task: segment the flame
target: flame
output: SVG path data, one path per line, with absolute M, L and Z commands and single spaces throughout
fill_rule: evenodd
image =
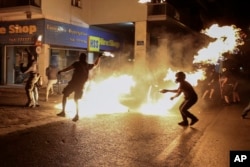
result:
M 201 81 L 205 79 L 205 71 L 204 71 L 201 69 L 197 69 L 197 70 L 192 72 L 188 72 L 184 73 L 186 74 L 186 80 L 193 86 L 197 86 L 198 84 L 199 79 Z M 170 81 L 174 82 L 173 78 L 174 79 L 175 79 L 175 75 L 177 71 L 174 71 L 169 68 L 166 75 L 164 79 L 164 81 Z
M 131 76 L 125 75 L 121 75 L 123 76 L 111 76 L 108 78 L 104 80 L 99 82 L 95 81 L 89 81 L 87 85 L 86 84 L 86 89 L 84 93 L 83 98 L 79 100 L 79 116 L 82 117 L 94 116 L 98 114 L 106 114 L 119 113 L 123 113 L 128 111 L 128 107 L 121 104 L 120 100 L 124 94 L 130 93 L 130 89 L 134 86 L 134 82 Z M 75 104 L 73 99 L 69 99 L 67 102 L 66 106 L 67 116 L 72 118 L 75 114 L 76 109 Z M 59 109 L 61 109 L 61 104 L 57 104 L 55 107 Z
M 200 50 L 199 50 L 198 54 L 194 56 L 194 60 L 193 63 L 215 64 L 216 64 L 218 60 L 222 58 L 222 54 L 227 52 L 231 53 L 239 48 L 237 48 L 237 47 L 244 44 L 243 39 L 242 41 L 241 29 L 233 25 L 231 26 L 223 26 L 221 27 L 217 25 L 219 24 L 214 24 L 209 28 L 202 31 L 202 33 L 203 33 L 215 39 L 214 40 L 214 41 L 209 43 L 207 47 Z
M 104 51 L 102 55 L 108 57 L 113 57 L 111 58 L 115 57 L 114 54 L 113 54 L 110 52 Z
M 153 99 L 152 96 L 148 95 L 152 93 L 152 86 L 153 88 L 152 84 L 149 88 L 148 93 L 147 101 L 139 107 L 138 112 L 139 112 L 146 115 L 153 115 L 164 116 L 168 116 L 172 114 L 169 112 L 176 104 L 179 100 L 179 98 L 173 99 L 175 100 L 170 100 L 171 94 L 167 94 L 161 95 L 161 98 L 157 100 Z M 161 94 L 158 91 L 153 93 Z
M 137 85 L 132 75 L 122 74 L 118 75 L 112 75 L 100 81 L 93 80 L 89 81 L 84 92 L 84 97 L 79 100 L 79 116 L 82 117 L 94 116 L 100 114 L 105 114 L 122 113 L 135 110 L 143 114 L 150 115 L 171 115 L 170 110 L 178 103 L 181 98 L 181 96 L 172 100 L 169 99 L 174 95 L 171 93 L 161 94 L 158 90 L 158 85 L 150 85 L 146 91 L 145 100 L 141 102 L 140 106 L 135 109 L 131 109 L 129 105 L 125 105 L 121 102 L 127 98 L 131 97 L 132 101 L 136 100 L 131 92 L 131 89 Z M 193 63 L 214 64 L 218 62 L 221 58 L 223 53 L 236 51 L 238 45 L 243 45 L 242 34 L 240 34 L 240 29 L 233 26 L 226 26 L 220 27 L 216 24 L 202 32 L 215 39 L 211 42 L 210 42 L 208 46 L 199 50 L 197 54 L 194 57 Z M 185 72 L 187 81 L 193 86 L 197 86 L 199 80 L 205 80 L 205 71 L 202 69 L 197 69 L 191 72 Z M 174 80 L 176 72 L 169 68 L 163 81 L 168 81 L 166 87 L 168 89 L 177 89 L 177 85 Z M 75 114 L 75 104 L 73 100 L 69 99 L 66 105 L 66 111 L 67 117 L 73 117 Z M 58 104 L 54 107 L 61 109 L 61 104 Z M 142 96 L 145 96 L 140 94 L 142 92 L 133 92 Z M 106 56 L 111 56 L 113 55 L 107 54 Z M 147 79 L 149 77 L 145 76 L 143 77 Z M 136 91 L 138 89 L 132 89 Z M 125 96 L 127 95 L 131 95 L 133 96 Z
M 239 48 L 237 48 L 237 47 L 244 44 L 243 40 L 242 39 L 242 34 L 241 29 L 238 28 L 233 25 L 231 26 L 227 26 L 219 27 L 218 24 L 214 24 L 209 28 L 201 32 L 215 39 L 212 43 L 211 41 L 208 46 L 199 50 L 197 55 L 194 56 L 194 60 L 193 63 L 212 64 L 216 64 L 222 57 L 223 53 L 227 53 L 227 52 L 231 53 Z M 204 69 L 198 69 L 192 72 L 185 72 L 186 76 L 186 80 L 193 86 L 197 86 L 198 82 L 198 80 L 204 80 L 206 76 L 205 75 L 205 71 L 202 70 Z M 163 80 L 173 80 L 177 71 L 173 71 L 170 69 L 168 69 L 166 76 Z
M 170 100 L 170 96 L 171 97 L 174 95 L 171 93 L 169 93 L 162 95 L 160 99 L 156 100 L 152 99 L 152 95 L 151 97 L 150 95 L 153 86 L 150 86 L 148 92 L 147 97 L 147 101 L 139 108 L 139 112 L 140 112 L 147 115 L 169 115 L 172 113 L 168 112 L 179 102 L 181 95 L 180 97 L 173 100 Z M 202 80 L 205 79 L 205 73 L 202 69 L 198 69 L 197 71 L 186 73 L 186 79 L 191 85 L 196 86 L 197 86 L 198 82 L 198 80 Z M 170 89 L 177 89 L 176 87 L 175 80 L 174 82 L 176 72 L 169 68 L 167 71 L 167 73 L 164 79 L 164 81 L 170 81 L 167 86 L 169 90 Z

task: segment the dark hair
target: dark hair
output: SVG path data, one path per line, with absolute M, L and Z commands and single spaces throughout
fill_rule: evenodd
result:
M 177 77 L 175 78 L 182 79 L 184 80 L 186 77 L 185 73 L 181 71 L 179 72 L 177 72 L 175 76 Z
M 79 59 L 81 62 L 85 62 L 86 60 L 87 55 L 85 53 L 81 53 L 79 57 Z

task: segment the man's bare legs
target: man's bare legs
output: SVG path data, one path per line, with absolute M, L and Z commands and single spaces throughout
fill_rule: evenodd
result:
M 74 118 L 73 117 L 72 121 L 77 121 L 79 118 L 79 114 L 78 116 L 79 110 L 78 99 L 74 99 L 76 108 L 76 114 Z
M 64 117 L 65 115 L 65 110 L 67 99 L 68 98 L 64 95 L 63 94 L 62 103 L 62 111 L 61 112 L 57 114 L 57 116 L 61 116 Z

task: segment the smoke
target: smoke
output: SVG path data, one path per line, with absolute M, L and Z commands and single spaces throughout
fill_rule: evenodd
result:
M 157 62 L 155 62 L 156 64 L 161 63 L 161 64 L 165 64 L 165 66 L 169 67 L 174 70 L 181 70 L 188 71 L 192 70 L 192 63 L 194 54 L 198 51 L 197 44 L 198 39 L 194 36 L 192 35 L 170 34 L 166 34 L 162 38 L 157 41 L 159 41 L 159 45 L 156 49 L 156 58 Z
M 148 55 L 144 56 L 136 55 L 133 57 L 134 53 L 133 51 L 134 45 L 126 45 L 122 52 L 118 52 L 114 53 L 115 57 L 103 57 L 101 62 L 100 69 L 98 75 L 95 75 L 96 79 L 103 80 L 108 78 L 111 76 L 129 75 L 132 76 L 135 83 L 131 89 L 130 93 L 127 95 L 127 99 L 134 99 L 131 101 L 123 102 L 133 108 L 137 108 L 148 100 L 148 95 L 153 96 L 153 98 L 159 98 L 160 94 L 158 91 L 161 88 L 168 87 L 169 85 L 174 86 L 173 82 L 163 81 L 166 75 L 169 68 L 173 69 L 175 71 L 193 71 L 193 58 L 195 54 L 199 48 L 196 46 L 201 46 L 201 42 L 197 44 L 198 39 L 195 35 L 171 34 L 166 33 L 161 35 L 161 38 L 157 38 L 157 43 L 150 43 L 150 50 L 147 50 Z

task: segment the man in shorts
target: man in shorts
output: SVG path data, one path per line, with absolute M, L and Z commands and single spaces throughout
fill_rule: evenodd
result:
M 98 65 L 100 60 L 100 56 L 95 60 L 94 64 L 88 64 L 86 61 L 86 59 L 87 55 L 85 53 L 81 53 L 79 57 L 79 61 L 74 62 L 73 64 L 57 72 L 59 76 L 62 72 L 68 72 L 66 71 L 74 70 L 71 80 L 69 81 L 67 86 L 64 89 L 62 93 L 63 93 L 62 104 L 62 111 L 56 115 L 64 117 L 65 115 L 65 108 L 67 100 L 67 96 L 68 98 L 70 94 L 74 92 L 74 99 L 76 106 L 76 114 L 74 118 L 73 117 L 73 121 L 77 121 L 79 119 L 78 110 L 78 100 L 81 99 L 81 98 L 83 94 L 83 89 L 86 82 L 88 80 L 89 72 L 92 68 Z

